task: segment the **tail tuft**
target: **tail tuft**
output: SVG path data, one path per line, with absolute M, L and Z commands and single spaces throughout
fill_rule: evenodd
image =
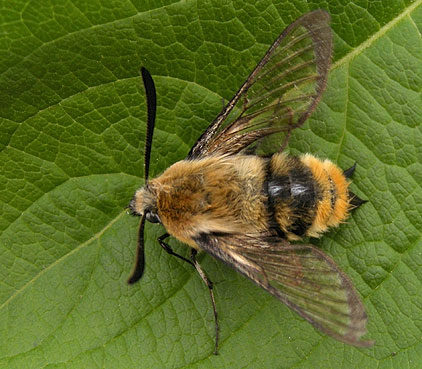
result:
M 351 191 L 349 189 L 349 203 L 354 207 L 352 208 L 357 208 L 361 206 L 363 204 L 367 202 L 368 202 L 368 200 L 364 200 L 359 197 Z

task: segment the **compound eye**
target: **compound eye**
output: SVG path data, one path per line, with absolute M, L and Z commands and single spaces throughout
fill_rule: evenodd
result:
M 151 212 L 147 212 L 146 214 L 146 218 L 149 222 L 154 223 L 161 223 L 160 219 L 158 215 L 158 214 Z

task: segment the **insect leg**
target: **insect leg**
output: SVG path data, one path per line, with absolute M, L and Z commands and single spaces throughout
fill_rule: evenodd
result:
M 201 278 L 207 286 L 209 290 L 211 300 L 213 309 L 215 325 L 215 336 L 216 334 L 215 345 L 214 354 L 217 355 L 218 353 L 218 344 L 219 334 L 218 317 L 216 307 L 215 299 L 213 291 L 213 284 L 202 269 L 196 258 L 197 251 L 193 248 L 191 251 L 191 259 L 194 266 Z
M 214 354 L 217 355 L 218 353 L 218 344 L 219 330 L 217 316 L 216 306 L 215 299 L 213 291 L 213 284 L 206 275 L 197 261 L 196 258 L 197 251 L 194 249 L 191 250 L 191 260 L 188 259 L 176 253 L 172 249 L 168 244 L 163 241 L 170 236 L 167 232 L 161 236 L 157 238 L 160 245 L 169 255 L 173 255 L 186 262 L 192 265 L 196 270 L 209 289 L 210 296 L 213 308 L 215 324 L 216 337 Z
M 195 264 L 190 260 L 180 255 L 173 251 L 171 247 L 166 243 L 165 244 L 164 239 L 168 238 L 170 235 L 167 233 L 166 233 L 161 236 L 157 238 L 157 240 L 162 248 L 169 254 L 174 256 L 190 264 L 194 267 L 196 268 Z

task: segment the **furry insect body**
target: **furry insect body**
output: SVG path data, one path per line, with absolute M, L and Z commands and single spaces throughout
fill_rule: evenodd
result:
M 133 213 L 141 215 L 147 210 L 157 214 L 163 225 L 170 234 L 197 250 L 198 246 L 194 240 L 201 234 L 219 233 L 224 234 L 259 234 L 265 232 L 271 232 L 291 240 L 298 240 L 305 236 L 318 237 L 330 227 L 335 227 L 346 219 L 350 208 L 347 179 L 341 170 L 329 160 L 322 161 L 308 153 L 298 158 L 282 153 L 277 153 L 268 158 L 251 155 L 213 156 L 197 160 L 184 160 L 176 163 L 170 167 L 158 178 L 150 180 L 146 187 L 137 191 L 130 206 Z
M 274 216 L 279 227 L 282 232 L 278 232 L 280 236 L 284 235 L 290 240 L 298 240 L 305 236 L 318 237 L 330 227 L 336 227 L 347 218 L 350 207 L 350 198 L 348 190 L 348 182 L 344 174 L 337 166 L 327 159 L 323 161 L 310 154 L 304 155 L 298 158 L 284 154 L 275 154 L 270 161 L 271 174 L 268 184 L 269 199 Z
M 342 342 L 361 347 L 371 346 L 374 342 L 361 340 L 366 331 L 367 318 L 364 307 L 350 280 L 329 256 L 313 245 L 293 243 L 305 236 L 318 237 L 329 228 L 337 226 L 346 219 L 351 209 L 360 205 L 363 201 L 349 191 L 347 178 L 353 173 L 355 166 L 343 172 L 329 160 L 320 160 L 309 154 L 295 158 L 281 152 L 286 146 L 292 131 L 303 124 L 318 104 L 325 88 L 331 63 L 332 47 L 332 34 L 329 25 L 330 17 L 324 10 L 317 10 L 302 16 L 286 28 L 274 42 L 237 92 L 194 144 L 185 159 L 174 164 L 155 179 L 148 179 L 152 138 L 155 124 L 156 100 L 155 87 L 151 76 L 145 68 L 141 69 L 147 98 L 148 113 L 145 156 L 145 186 L 136 192 L 129 206 L 132 214 L 141 216 L 135 265 L 128 283 L 133 284 L 142 278 L 145 264 L 144 249 L 144 230 L 146 221 L 163 224 L 167 232 L 156 240 L 164 250 L 193 266 L 209 290 L 215 321 L 215 354 L 218 348 L 218 319 L 212 284 L 195 258 L 197 250 L 201 250 L 232 267 L 278 299 L 309 322 L 317 329 Z M 274 147 L 275 154 L 267 157 L 245 154 L 252 152 L 255 145 L 270 143 L 266 139 L 277 133 L 285 136 L 279 147 Z M 164 241 L 170 234 L 191 247 L 191 259 L 178 254 Z
M 265 170 L 265 159 L 259 157 L 238 155 L 223 157 L 209 157 L 198 160 L 186 160 L 177 162 L 170 167 L 159 177 L 150 181 L 146 187 L 137 191 L 130 206 L 133 212 L 140 215 L 147 209 L 157 213 L 162 223 L 170 234 L 194 248 L 198 248 L 197 243 L 193 239 L 202 233 L 240 233 L 265 230 L 267 226 L 267 215 L 265 206 L 267 197 L 263 190 L 266 175 Z

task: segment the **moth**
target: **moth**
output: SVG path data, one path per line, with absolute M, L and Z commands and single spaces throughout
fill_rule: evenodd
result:
M 158 238 L 159 244 L 169 253 L 192 265 L 209 288 L 215 322 L 215 354 L 218 348 L 218 320 L 212 284 L 196 259 L 197 251 L 204 251 L 235 269 L 281 301 L 322 332 L 342 342 L 359 347 L 370 347 L 374 342 L 360 339 L 366 332 L 367 317 L 364 307 L 351 281 L 328 255 L 312 244 L 292 243 L 307 237 L 319 237 L 328 229 L 345 221 L 351 210 L 365 202 L 350 191 L 348 179 L 355 169 L 355 165 L 344 172 L 329 160 L 321 160 L 310 154 L 295 157 L 283 152 L 292 131 L 303 124 L 319 103 L 327 82 L 333 46 L 329 14 L 321 9 L 304 15 L 291 24 L 281 33 L 237 92 L 195 143 L 185 159 L 175 163 L 156 178 L 148 179 L 151 148 L 156 112 L 156 91 L 151 75 L 145 68 L 141 70 L 147 97 L 148 116 L 145 155 L 145 185 L 136 192 L 129 206 L 131 214 L 141 217 L 135 266 L 128 283 L 133 284 L 142 277 L 144 270 L 144 233 L 145 221 L 162 224 L 168 232 Z M 190 259 L 175 253 L 165 240 L 171 235 L 191 247 Z M 273 144 L 276 136 L 277 146 L 270 155 L 258 155 L 260 148 Z

